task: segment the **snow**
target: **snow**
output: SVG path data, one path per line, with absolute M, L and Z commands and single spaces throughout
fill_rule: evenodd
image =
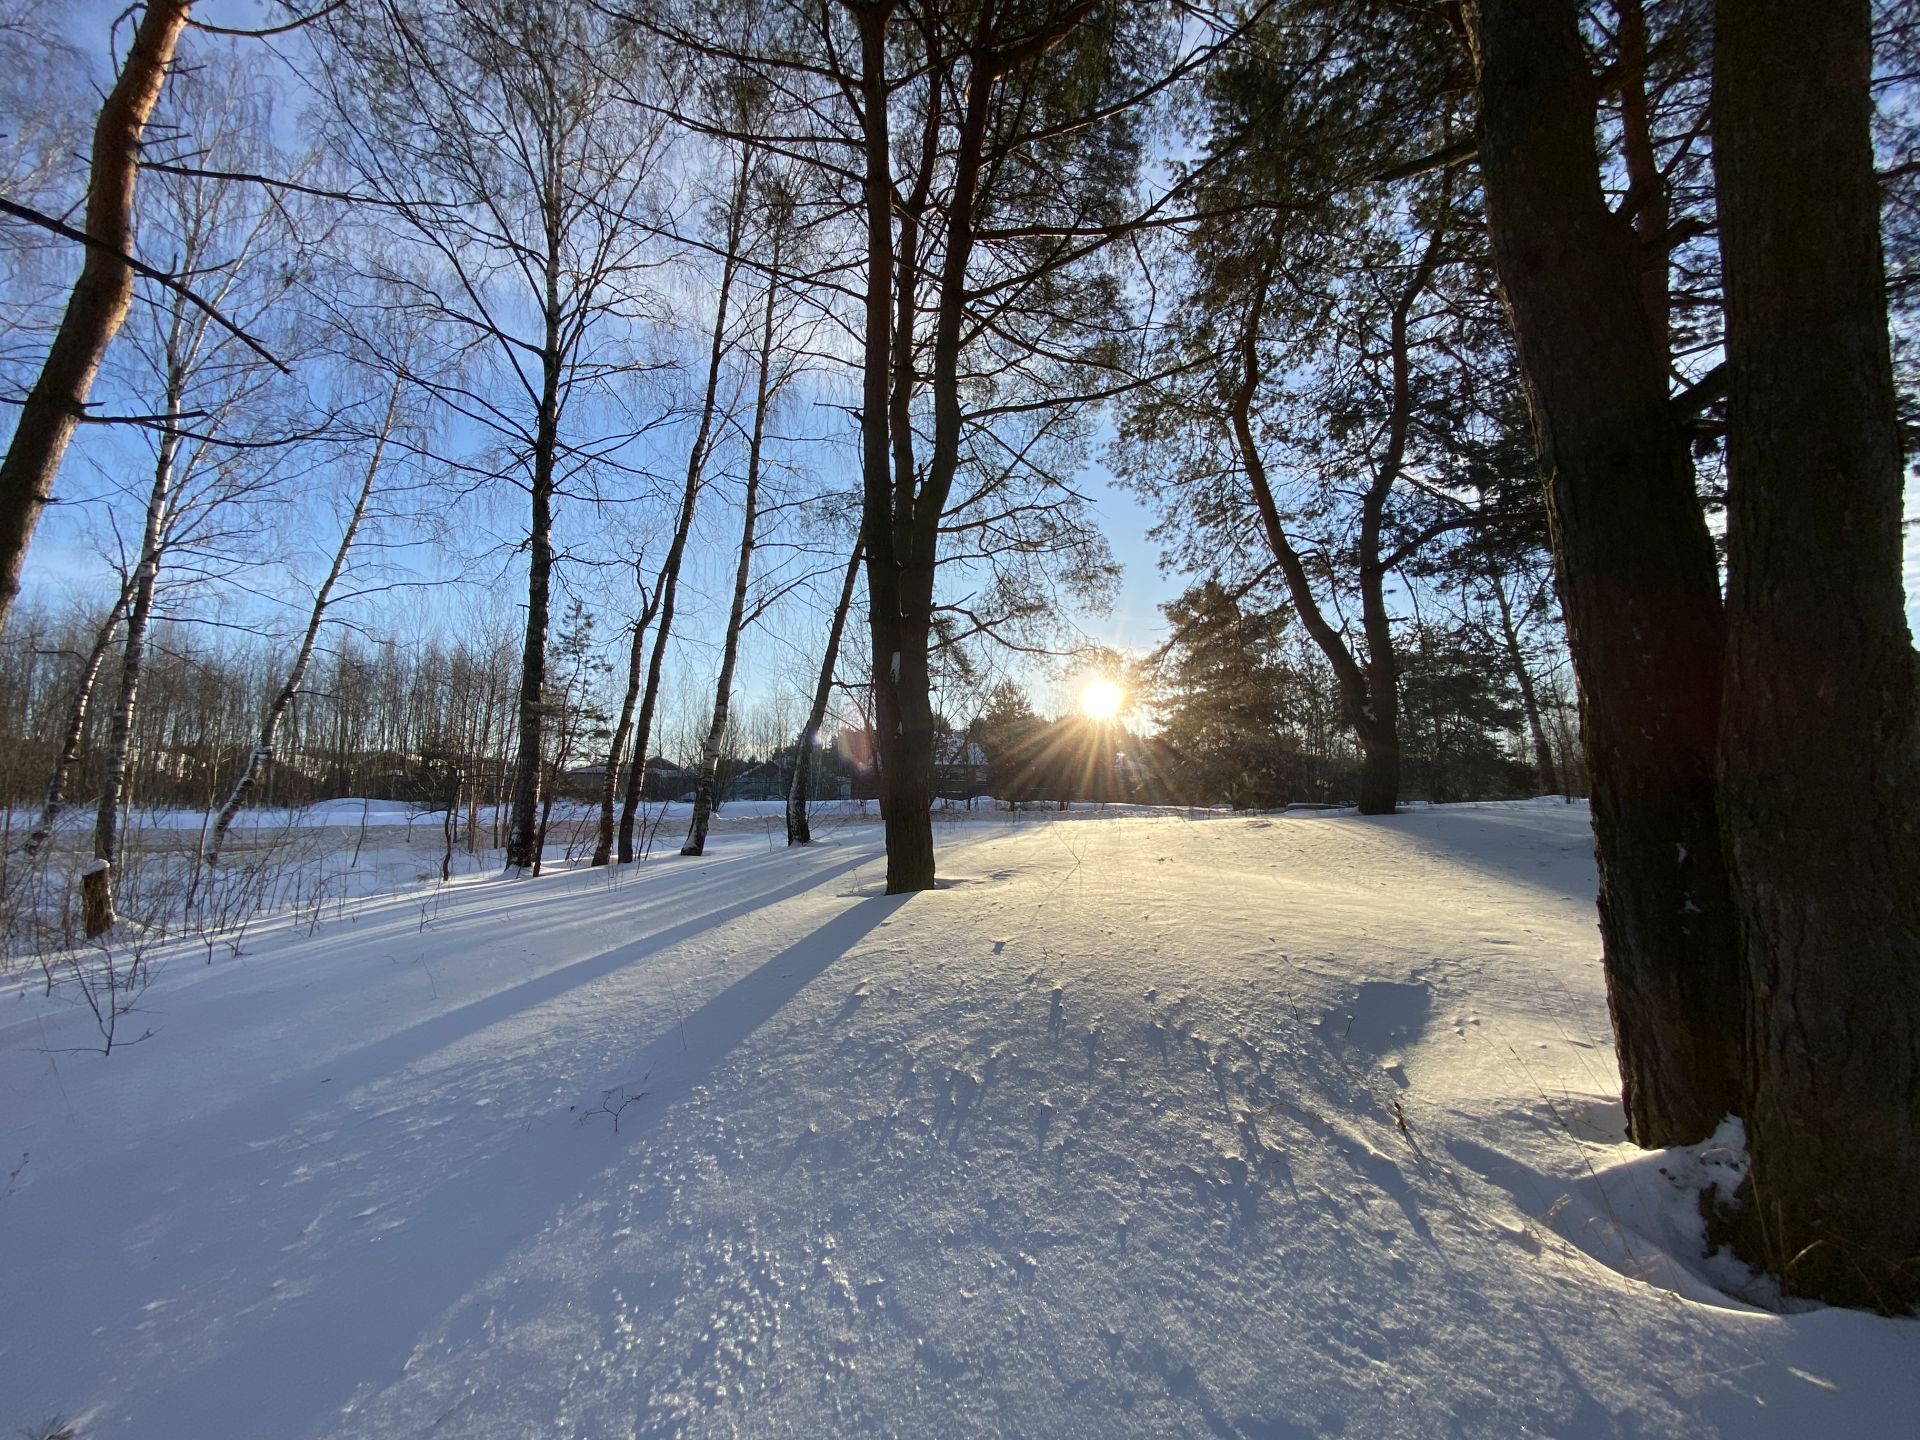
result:
M 768 844 L 755 817 L 718 832 L 706 858 L 415 888 L 308 918 L 256 921 L 236 959 L 182 946 L 159 968 L 136 1019 L 153 1037 L 100 1058 L 92 1018 L 73 998 L 0 990 L 0 1432 L 63 1412 L 92 1437 L 675 1435 L 1799 1436 L 1907 1434 L 1920 1392 L 1920 1325 L 1847 1312 L 1770 1313 L 1737 1265 L 1703 1258 L 1691 1197 L 1742 1163 L 1737 1128 L 1693 1149 L 1651 1156 L 1624 1145 L 1597 955 L 1589 822 L 1579 806 L 1437 808 L 1384 819 L 1077 810 L 1046 820 L 984 811 L 940 825 L 942 889 L 886 898 L 878 827 L 849 816 L 803 852 Z
M 397 827 L 439 830 L 445 811 L 403 801 L 340 797 L 293 809 L 251 806 L 235 814 L 234 830 L 276 831 Z M 199 832 L 212 823 L 206 811 L 183 809 L 147 809 L 136 812 L 136 830 Z M 715 817 L 784 818 L 786 801 L 782 800 L 727 800 L 716 810 Z M 598 807 L 575 800 L 561 800 L 555 806 L 551 824 L 555 832 L 573 825 L 594 823 Z M 690 802 L 647 802 L 643 816 L 649 823 L 664 813 L 664 824 L 686 824 L 694 808 Z M 871 804 L 862 812 L 860 802 L 823 801 L 811 803 L 810 811 L 829 819 L 878 813 Z M 70 808 L 60 816 L 60 828 L 70 833 L 92 826 L 93 811 Z M 12 829 L 28 829 L 38 813 L 14 812 Z M 493 806 L 479 807 L 480 824 L 490 826 L 494 818 Z

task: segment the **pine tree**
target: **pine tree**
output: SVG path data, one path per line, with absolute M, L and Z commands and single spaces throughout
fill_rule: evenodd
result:
M 1163 661 L 1158 705 L 1166 779 L 1181 798 L 1200 804 L 1226 803 L 1236 808 L 1273 808 L 1303 797 L 1304 781 L 1299 733 L 1289 722 L 1296 677 L 1283 657 L 1283 643 L 1293 617 L 1284 609 L 1250 609 L 1216 581 L 1209 580 L 1162 607 L 1178 638 Z

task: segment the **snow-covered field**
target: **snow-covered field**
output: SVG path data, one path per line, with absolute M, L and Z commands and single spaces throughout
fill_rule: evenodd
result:
M 878 827 L 830 824 L 816 848 L 789 853 L 744 814 L 703 858 L 513 881 L 482 875 L 356 904 L 319 921 L 256 921 L 237 960 L 183 944 L 144 995 L 140 1042 L 99 1058 L 92 1016 L 23 983 L 0 994 L 0 1433 L 64 1412 L 86 1437 L 617 1437 L 633 1435 L 1863 1436 L 1912 1434 L 1920 1404 L 1920 1324 L 1828 1310 L 1777 1316 L 1722 1293 L 1730 1275 L 1689 1262 L 1686 1184 L 1720 1169 L 1715 1151 L 1649 1157 L 1624 1146 L 1598 964 L 1586 812 L 1549 804 L 1450 808 L 1393 817 L 1000 816 L 941 826 L 944 889 L 884 898 Z

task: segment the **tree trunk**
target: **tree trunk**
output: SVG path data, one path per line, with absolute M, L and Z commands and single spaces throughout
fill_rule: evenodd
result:
M 23 403 L 0 472 L 0 630 L 3 634 L 20 586 L 25 557 L 40 514 L 47 503 L 68 442 L 83 415 L 96 371 L 131 305 L 134 276 L 123 257 L 131 252 L 133 207 L 141 136 L 160 94 L 175 47 L 191 8 L 191 0 L 149 0 L 118 78 L 103 103 L 94 129 L 85 230 L 100 245 L 85 247 L 81 270 L 39 376 Z
M 907 553 L 911 540 L 912 494 L 904 498 L 905 515 L 897 520 L 889 412 L 894 380 L 892 339 L 894 284 L 893 192 L 886 64 L 886 29 L 891 6 L 883 4 L 852 7 L 861 40 L 860 98 L 864 145 L 863 197 L 867 247 L 861 425 L 863 493 L 862 543 L 866 560 L 875 699 L 875 751 L 880 770 L 882 814 L 887 854 L 886 892 L 897 893 L 931 888 L 935 876 L 930 813 L 930 725 L 910 735 L 902 698 L 917 684 L 925 696 L 927 634 L 904 623 Z
M 1358 577 L 1367 657 L 1363 665 L 1322 613 L 1303 560 L 1286 534 L 1254 431 L 1252 409 L 1261 375 L 1259 339 L 1270 276 L 1258 276 L 1240 344 L 1241 375 L 1229 403 L 1233 435 L 1266 535 L 1303 623 L 1334 671 L 1347 718 L 1363 750 L 1358 807 L 1363 815 L 1395 813 L 1401 784 L 1398 666 L 1384 583 L 1395 562 L 1383 552 L 1386 509 L 1404 468 L 1413 419 L 1410 331 L 1413 309 L 1439 266 L 1442 244 L 1450 226 L 1452 185 L 1447 176 L 1440 211 L 1390 313 L 1388 342 L 1390 399 L 1384 447 L 1361 504 Z
M 452 859 L 458 836 L 459 824 L 459 808 L 461 803 L 463 770 L 456 764 L 451 780 L 451 789 L 443 822 L 443 852 L 440 869 L 440 880 L 443 885 L 450 880 Z
M 1253 296 L 1240 341 L 1241 375 L 1229 402 L 1229 418 L 1236 447 L 1270 548 L 1285 579 L 1298 616 L 1334 674 L 1344 716 L 1362 746 L 1363 765 L 1360 809 L 1365 814 L 1392 813 L 1397 805 L 1399 759 L 1396 730 L 1390 729 L 1391 755 L 1383 753 L 1367 671 L 1356 660 L 1341 634 L 1325 619 L 1304 562 L 1285 529 L 1253 427 L 1252 407 L 1260 377 L 1258 337 L 1266 300 L 1264 278 Z
M 1043 54 L 1089 18 L 1092 0 L 1055 12 L 1047 24 L 996 44 L 996 7 L 982 8 L 959 85 L 960 109 L 943 162 L 949 182 L 931 339 L 932 436 L 924 477 L 910 469 L 911 427 L 889 414 L 908 415 L 915 374 L 911 319 L 917 300 L 917 266 L 910 252 L 919 219 L 909 204 L 897 261 L 892 219 L 897 205 L 888 115 L 887 30 L 892 4 L 855 4 L 847 0 L 861 40 L 857 90 L 863 142 L 862 195 L 867 241 L 862 408 L 863 543 L 866 551 L 876 719 L 875 742 L 886 834 L 888 894 L 931 889 L 936 878 L 931 822 L 933 726 L 929 652 L 941 525 L 960 461 L 964 418 L 960 365 L 971 297 L 967 279 L 976 239 L 976 213 L 993 130 L 994 92 L 1002 77 Z M 950 55 L 937 62 L 956 81 L 961 70 Z
M 1361 735 L 1362 761 L 1357 808 L 1362 815 L 1390 815 L 1396 812 L 1401 776 L 1401 752 L 1397 723 L 1389 722 Z
M 119 816 L 126 793 L 132 731 L 164 535 L 170 518 L 178 435 L 170 429 L 161 435 L 136 568 L 132 577 L 116 710 L 112 714 L 94 832 L 94 862 L 82 878 L 83 929 L 89 940 L 104 933 L 116 923 L 114 867 L 119 864 Z M 166 392 L 169 414 L 179 410 L 180 372 L 175 368 Z
M 727 239 L 709 351 L 709 361 L 701 410 L 689 455 L 681 507 L 657 588 L 659 619 L 634 736 L 633 753 L 619 824 L 618 857 L 622 865 L 636 859 L 635 840 L 636 821 L 643 793 L 645 764 L 666 650 L 674 621 L 679 576 L 712 443 L 721 371 L 726 352 L 726 331 L 732 287 L 737 273 L 749 176 L 749 158 L 743 150 L 728 219 Z
M 621 765 L 625 763 L 646 656 L 646 634 L 655 612 L 659 590 L 657 585 L 650 596 L 642 587 L 642 611 L 633 623 L 621 709 L 609 740 L 608 755 L 603 781 L 595 848 L 591 861 L 592 867 L 601 867 L 611 863 L 615 838 L 615 813 Z
M 23 846 L 23 855 L 32 858 L 49 837 L 64 805 L 66 783 L 82 753 L 92 694 L 101 668 L 115 632 L 125 615 L 132 591 L 131 584 L 123 584 L 113 605 L 97 630 L 76 685 L 61 748 L 56 759 L 41 812 Z
M 1689 450 L 1669 404 L 1666 339 L 1646 312 L 1640 248 L 1632 227 L 1605 204 L 1595 143 L 1594 83 L 1581 43 L 1577 0 L 1477 0 L 1467 6 L 1479 75 L 1479 155 L 1493 249 L 1527 382 L 1541 456 L 1563 605 L 1581 694 L 1600 877 L 1600 915 L 1608 987 L 1630 1136 L 1647 1147 L 1698 1141 L 1738 1104 L 1741 1043 L 1726 1015 L 1739 987 L 1735 925 L 1715 809 L 1714 746 L 1718 723 L 1722 620 L 1714 553 L 1695 491 Z
M 309 620 L 287 678 L 269 706 L 256 744 L 247 753 L 240 773 L 218 815 L 203 854 L 208 866 L 216 865 L 226 834 L 249 794 L 260 762 L 272 759 L 279 725 L 302 685 L 333 590 L 341 574 L 364 516 L 379 470 L 386 443 L 396 419 L 401 392 L 401 381 L 396 378 L 360 487 L 328 573 L 316 593 Z
M 1502 575 L 1494 574 L 1490 581 L 1501 620 L 1503 640 L 1511 670 L 1520 693 L 1535 753 L 1538 782 L 1542 795 L 1560 791 L 1560 779 L 1543 721 L 1536 688 L 1526 664 Z
M 1915 821 L 1915 664 L 1902 591 L 1902 460 L 1890 358 L 1871 126 L 1871 30 L 1868 0 L 1832 0 L 1816 21 L 1790 0 L 1720 0 L 1712 101 L 1729 376 L 1728 643 L 1721 753 L 1724 823 L 1740 915 L 1748 996 L 1750 1174 L 1739 1224 L 1745 1250 L 1795 1294 L 1902 1314 L 1920 1301 L 1920 825 Z
M 844 575 L 842 588 L 831 622 L 811 708 L 797 745 L 795 767 L 787 799 L 787 837 L 789 845 L 812 843 L 807 803 L 812 784 L 814 754 L 831 696 L 840 647 L 863 557 L 861 544 L 856 540 Z
M 542 364 L 542 388 L 532 461 L 527 606 L 518 701 L 519 731 L 514 766 L 505 860 L 507 870 L 528 871 L 537 861 L 539 797 L 541 792 L 552 551 L 552 504 L 558 432 L 560 373 L 557 304 L 548 310 L 547 341 Z
M 745 613 L 754 547 L 766 417 L 776 387 L 772 378 L 781 235 L 776 227 L 772 237 L 769 274 L 767 282 L 743 503 L 743 523 L 735 578 L 712 714 L 703 748 L 689 832 L 680 852 L 684 856 L 701 856 L 715 805 L 720 761 L 730 714 L 730 699 Z
M 871 626 L 876 652 L 887 656 L 875 664 L 876 756 L 880 772 L 880 804 L 886 840 L 886 893 L 893 894 L 932 889 L 936 878 L 931 816 L 932 720 L 928 666 L 929 629 L 898 619 L 892 624 Z
M 555 766 L 547 784 L 541 789 L 540 806 L 536 826 L 531 873 L 535 878 L 541 874 L 545 846 L 553 807 L 557 793 L 559 775 L 557 766 Z

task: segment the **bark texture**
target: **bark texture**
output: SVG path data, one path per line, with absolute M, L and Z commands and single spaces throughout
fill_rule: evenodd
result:
M 1712 99 L 1720 231 L 1728 310 L 1729 578 L 1722 804 L 1749 986 L 1750 1096 L 1745 1111 L 1752 1162 L 1742 1221 L 1744 1248 L 1792 1293 L 1897 1312 L 1920 1302 L 1920 878 L 1920 834 L 1915 815 L 1915 658 L 1903 608 L 1901 516 L 1903 469 L 1889 350 L 1877 189 L 1870 138 L 1870 18 L 1868 0 L 1831 0 L 1816 19 L 1792 0 L 1721 0 Z
M 1580 691 L 1600 877 L 1600 914 L 1607 980 L 1630 1135 L 1644 1146 L 1700 1141 L 1738 1104 L 1742 1045 L 1727 1016 L 1739 989 L 1736 929 L 1716 813 L 1715 756 L 1723 640 L 1718 574 L 1686 443 L 1669 401 L 1667 338 L 1647 309 L 1643 251 L 1629 220 L 1609 209 L 1601 188 L 1594 105 L 1597 88 L 1580 41 L 1578 0 L 1475 0 L 1466 9 L 1480 79 L 1479 155 L 1494 254 L 1525 372 L 1543 468 L 1560 591 Z
M 188 19 L 192 0 L 149 0 L 118 78 L 103 103 L 94 130 L 85 224 L 87 236 L 100 243 L 85 248 L 81 271 L 40 374 L 22 405 L 5 458 L 0 461 L 0 629 L 3 633 L 19 590 L 25 557 L 40 514 L 49 500 L 65 449 L 84 412 L 97 369 L 132 302 L 134 275 L 124 258 L 132 250 L 132 219 L 141 136 L 161 93 L 177 40 Z

